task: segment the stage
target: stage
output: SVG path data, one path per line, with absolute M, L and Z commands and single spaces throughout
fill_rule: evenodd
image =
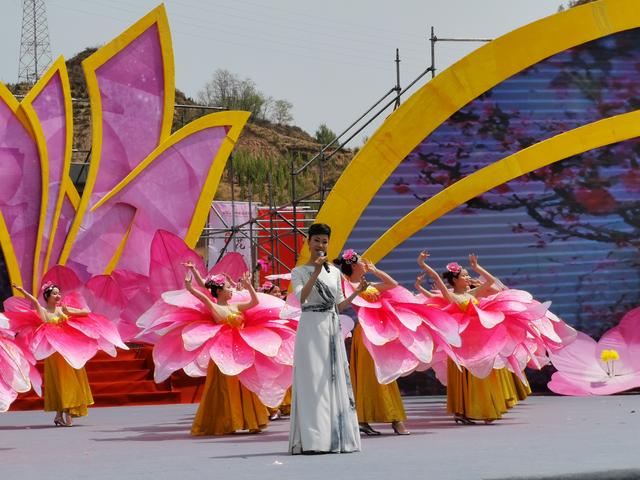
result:
M 384 434 L 379 437 L 363 437 L 363 451 L 355 454 L 305 456 L 287 455 L 289 420 L 272 421 L 267 431 L 257 435 L 243 434 L 221 437 L 190 437 L 189 430 L 197 405 L 173 405 L 95 408 L 72 428 L 53 427 L 53 414 L 31 411 L 0 414 L 0 476 L 3 480 L 148 479 L 325 479 L 336 480 L 344 478 L 428 479 L 584 478 L 615 479 L 640 478 L 640 456 L 638 452 L 640 424 L 640 395 L 581 398 L 541 396 L 529 398 L 509 412 L 502 421 L 492 425 L 457 426 L 445 412 L 445 397 L 408 397 L 404 399 L 409 419 L 407 424 L 413 435 L 402 437 L 393 435 L 389 426 L 380 426 Z

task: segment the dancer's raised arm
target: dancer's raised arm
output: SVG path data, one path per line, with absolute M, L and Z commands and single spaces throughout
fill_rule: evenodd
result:
M 398 286 L 398 282 L 395 280 L 385 272 L 379 269 L 370 261 L 366 259 L 361 259 L 364 263 L 365 267 L 365 273 L 370 273 L 375 276 L 381 281 L 372 285 L 380 292 L 394 288 Z
M 429 256 L 428 252 L 422 251 L 419 255 L 417 261 L 418 264 L 432 279 L 444 298 L 451 303 L 456 303 L 456 299 L 451 292 L 444 283 L 439 274 L 431 267 L 424 262 Z
M 352 302 L 355 298 L 357 296 L 365 290 L 369 284 L 368 283 L 363 276 L 359 283 L 350 296 L 341 301 L 337 306 L 339 311 L 341 312 L 350 306 Z
M 417 276 L 416 279 L 414 286 L 418 292 L 419 292 L 428 298 L 433 298 L 439 296 L 423 287 L 422 284 L 427 274 L 426 273 L 422 273 Z
M 223 319 L 220 314 L 216 310 L 214 304 L 208 296 L 202 292 L 194 288 L 192 284 L 192 276 L 191 272 L 188 272 L 185 278 L 184 283 L 186 290 L 190 292 L 192 295 L 198 299 L 206 306 L 213 316 L 216 322 L 220 323 Z
M 478 260 L 476 254 L 469 254 L 469 263 L 472 269 L 477 273 L 485 279 L 482 285 L 474 289 L 470 293 L 477 297 L 481 297 L 486 295 L 490 293 L 494 284 L 496 283 L 496 279 L 489 272 L 479 265 Z
M 238 311 L 242 311 L 247 310 L 257 305 L 258 305 L 259 301 L 251 280 L 251 272 L 245 272 L 238 283 L 243 287 L 249 292 L 250 296 L 250 301 L 248 302 L 237 304 Z
M 196 269 L 195 265 L 192 261 L 188 260 L 190 261 L 184 262 L 181 264 L 186 267 L 192 274 L 194 279 L 196 280 L 196 282 L 200 287 L 205 288 L 205 281 L 198 270 Z
M 46 310 L 42 306 L 36 297 L 35 297 L 28 292 L 22 287 L 16 284 L 12 283 L 12 287 L 23 295 L 29 300 L 30 300 L 41 319 L 46 322 L 47 321 Z

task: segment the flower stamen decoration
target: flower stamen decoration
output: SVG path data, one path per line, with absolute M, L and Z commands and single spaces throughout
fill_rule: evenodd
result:
M 600 357 L 603 362 L 605 362 L 607 370 L 607 374 L 610 378 L 614 376 L 614 362 L 620 359 L 619 353 L 614 349 L 604 349 L 601 353 Z

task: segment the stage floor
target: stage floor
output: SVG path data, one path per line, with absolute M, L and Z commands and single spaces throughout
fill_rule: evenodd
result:
M 395 436 L 387 425 L 380 426 L 384 436 L 363 438 L 363 452 L 351 454 L 307 456 L 287 455 L 289 420 L 272 421 L 267 431 L 257 435 L 239 434 L 222 437 L 190 437 L 189 430 L 197 405 L 171 405 L 93 409 L 72 428 L 55 428 L 52 422 L 53 414 L 41 412 L 11 412 L 0 415 L 0 478 L 4 480 L 37 480 L 199 479 L 357 479 L 382 478 L 390 480 L 428 479 L 585 478 L 640 478 L 640 395 L 583 398 L 561 397 L 531 397 L 509 412 L 502 421 L 492 425 L 456 426 L 446 413 L 444 397 L 405 397 L 411 436 Z M 610 472 L 586 476 L 587 472 Z

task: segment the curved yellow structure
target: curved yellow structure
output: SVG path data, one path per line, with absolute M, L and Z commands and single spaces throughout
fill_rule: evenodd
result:
M 363 212 L 385 181 L 412 150 L 455 112 L 483 93 L 517 73 L 553 55 L 584 43 L 640 26 L 640 11 L 637 0 L 601 0 L 547 17 L 509 33 L 485 45 L 444 71 L 415 93 L 385 121 L 347 167 L 330 193 L 318 215 L 316 221 L 330 224 L 333 228 L 330 256 L 339 252 Z M 445 204 L 446 190 L 435 201 L 397 223 L 367 254 L 379 260 L 402 239 L 419 229 L 422 221 L 433 221 L 451 208 L 443 208 L 427 218 L 423 216 L 424 209 Z M 603 136 L 599 143 L 589 142 L 582 147 L 558 140 L 550 144 L 565 148 L 565 151 L 555 151 L 548 163 L 616 141 L 617 136 L 609 131 L 599 131 Z M 476 195 L 495 187 L 493 180 L 482 185 L 476 183 L 484 177 L 477 176 L 463 184 L 467 188 L 474 182 Z M 577 140 L 582 133 L 575 132 Z M 514 178 L 506 175 L 504 181 Z

